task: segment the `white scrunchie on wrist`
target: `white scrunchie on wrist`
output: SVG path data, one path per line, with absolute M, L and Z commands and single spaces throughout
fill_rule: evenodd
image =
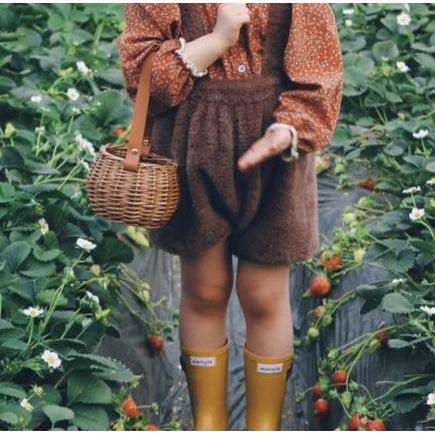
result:
M 298 137 L 296 129 L 292 126 L 288 124 L 276 122 L 267 127 L 266 131 L 272 131 L 278 128 L 285 128 L 290 131 L 292 139 L 290 147 L 285 150 L 278 155 L 282 158 L 281 159 L 287 162 L 293 161 L 299 157 L 299 153 L 297 147 L 298 141 Z
M 195 64 L 190 61 L 187 57 L 186 53 L 184 51 L 186 42 L 184 38 L 180 36 L 179 40 L 181 44 L 180 48 L 174 51 L 175 54 L 182 60 L 185 65 L 190 71 L 193 76 L 198 77 L 202 77 L 208 73 L 208 69 L 203 70 L 205 71 L 200 71 Z

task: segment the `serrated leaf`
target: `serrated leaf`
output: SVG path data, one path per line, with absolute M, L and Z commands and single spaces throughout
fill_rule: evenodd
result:
M 68 397 L 71 403 L 103 404 L 111 403 L 111 391 L 107 384 L 101 379 L 88 373 L 79 371 L 75 371 L 68 376 Z
M 18 241 L 13 243 L 6 248 L 3 253 L 3 258 L 5 259 L 8 270 L 13 273 L 16 272 L 19 267 L 26 259 L 29 255 L 31 251 L 31 246 L 26 242 L 22 241 Z
M 22 399 L 26 397 L 25 391 L 24 390 L 21 386 L 11 382 L 0 382 L 0 395 L 3 395 L 17 398 L 18 399 Z
M 402 398 L 402 397 L 398 398 L 398 397 L 394 398 L 391 402 L 391 404 L 394 410 L 400 414 L 405 414 L 416 408 L 419 404 L 423 402 L 423 397 L 418 395 L 414 396 L 410 396 L 412 397 L 407 396 Z
M 72 420 L 75 415 L 71 409 L 64 407 L 52 404 L 43 407 L 43 411 L 51 421 L 53 425 L 60 421 L 68 420 Z
M 400 339 L 389 339 L 388 342 L 388 347 L 395 349 L 399 349 L 407 347 L 410 345 L 407 341 Z
M 405 297 L 398 293 L 390 293 L 385 296 L 382 300 L 382 307 L 384 310 L 393 314 L 404 314 L 409 313 L 414 311 L 414 307 Z
M 47 250 L 43 248 L 39 247 L 35 247 L 33 251 L 33 254 L 37 260 L 44 262 L 48 262 L 55 259 L 56 258 L 60 255 L 61 251 L 58 249 L 51 249 Z
M 383 256 L 382 260 L 386 268 L 390 271 L 395 274 L 401 274 L 407 272 L 414 265 L 415 261 L 415 255 L 411 250 L 401 251 L 397 257 L 392 253 L 388 253 Z
M 3 412 L 0 412 L 0 420 L 8 424 L 12 425 L 16 425 L 18 422 L 18 416 L 15 414 L 11 412 L 7 411 Z
M 99 406 L 81 405 L 73 405 L 72 408 L 74 412 L 75 416 L 72 422 L 79 428 L 86 431 L 104 431 L 109 430 L 109 419 L 107 414 L 103 407 Z

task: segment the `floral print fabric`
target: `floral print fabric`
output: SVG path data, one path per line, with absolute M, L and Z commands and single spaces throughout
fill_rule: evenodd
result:
M 334 13 L 329 4 L 303 3 L 292 5 L 292 16 L 289 35 L 282 64 L 285 73 L 292 82 L 291 88 L 281 93 L 274 115 L 275 121 L 293 126 L 298 134 L 298 148 L 304 152 L 312 152 L 323 148 L 329 144 L 339 116 L 343 87 L 343 62 Z M 125 5 L 126 27 L 118 40 L 126 91 L 133 100 L 137 89 L 142 62 L 151 51 L 155 51 L 151 85 L 151 97 L 153 101 L 153 111 L 159 112 L 179 104 L 188 97 L 197 79 L 176 52 L 181 46 L 182 29 L 180 8 L 177 3 L 133 3 Z M 242 32 L 237 44 L 227 50 L 218 61 L 208 67 L 208 74 L 211 79 L 245 79 L 262 74 L 262 59 L 265 37 L 267 33 L 270 3 L 246 3 L 252 12 L 251 21 L 246 32 Z M 190 5 L 199 9 L 208 31 L 213 31 L 219 3 L 203 3 Z

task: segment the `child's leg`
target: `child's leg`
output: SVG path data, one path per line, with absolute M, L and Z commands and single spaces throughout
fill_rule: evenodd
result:
M 293 339 L 292 322 L 289 295 L 289 266 L 271 266 L 256 264 L 241 260 L 238 268 L 237 283 L 238 293 L 247 324 L 247 337 L 244 350 L 245 368 L 246 402 L 247 430 L 281 430 L 282 411 L 286 393 L 288 377 L 291 371 L 293 359 Z
M 231 255 L 228 249 L 227 243 L 224 241 L 195 256 L 189 257 L 181 257 L 181 267 L 182 289 L 180 308 L 180 340 L 183 345 L 189 348 L 217 348 L 223 345 L 227 336 L 226 317 L 229 299 L 231 294 L 233 278 Z
M 237 289 L 239 298 L 245 317 L 247 325 L 247 332 L 246 345 L 248 349 L 255 353 L 265 356 L 274 356 L 286 354 L 293 351 L 293 333 L 289 291 L 289 266 L 285 265 L 272 266 L 252 263 L 240 259 L 237 274 Z
M 228 430 L 228 410 L 227 393 L 229 350 L 230 344 L 227 340 L 227 327 L 226 323 L 227 309 L 233 283 L 231 254 L 226 243 L 223 242 L 193 257 L 181 257 L 182 277 L 182 290 L 180 316 L 180 328 L 181 360 L 188 384 L 192 411 L 194 419 L 194 430 Z

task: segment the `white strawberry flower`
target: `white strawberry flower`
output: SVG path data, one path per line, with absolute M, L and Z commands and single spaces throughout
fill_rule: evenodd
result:
M 409 71 L 409 68 L 406 63 L 402 61 L 398 61 L 397 63 L 396 61 L 396 66 L 399 71 L 405 73 Z
M 410 24 L 411 20 L 411 16 L 407 13 L 405 12 L 403 12 L 397 16 L 396 19 L 398 24 L 402 26 L 406 26 Z
M 350 19 L 346 19 L 345 22 L 346 27 L 351 27 L 353 25 L 353 21 Z
M 53 368 L 55 369 L 61 366 L 62 361 L 58 354 L 55 352 L 49 350 L 45 350 L 41 357 L 47 364 L 49 368 Z
M 396 286 L 406 281 L 402 278 L 394 278 L 391 282 L 392 285 L 395 286 Z
M 69 88 L 67 91 L 67 95 L 70 100 L 72 101 L 76 101 L 79 99 L 80 95 L 80 94 L 76 88 Z
M 78 238 L 76 242 L 76 246 L 86 251 L 87 252 L 91 252 L 89 251 L 93 250 L 96 246 L 97 245 L 83 238 Z
M 100 302 L 99 297 L 91 292 L 90 291 L 86 291 L 86 297 L 93 302 L 97 303 L 98 305 Z
M 428 136 L 429 132 L 427 129 L 421 129 L 412 134 L 414 138 L 419 139 L 420 139 L 424 138 Z
M 424 306 L 420 306 L 420 310 L 424 312 L 430 316 L 435 315 L 435 307 Z
M 435 405 L 435 391 L 432 393 L 428 394 L 427 399 L 427 400 L 426 404 L 430 406 L 431 406 Z
M 411 187 L 402 191 L 403 194 L 407 194 L 419 192 L 421 191 L 421 187 L 419 186 L 414 186 L 412 187 Z
M 82 159 L 81 158 L 80 163 L 87 173 L 88 171 L 89 173 L 90 167 L 90 166 L 87 162 Z M 80 193 L 79 194 L 80 196 Z
M 77 61 L 76 64 L 77 68 L 79 71 L 83 76 L 87 76 L 91 74 L 91 70 L 86 64 L 84 61 Z
M 35 128 L 35 132 L 39 134 L 44 134 L 45 132 L 46 131 L 44 126 L 39 126 Z
M 42 235 L 43 235 L 47 234 L 49 230 L 49 226 L 47 222 L 44 218 L 42 218 L 38 220 L 38 222 L 40 227 L 40 231 Z
M 433 177 L 425 182 L 427 183 L 425 184 L 430 185 L 434 185 L 435 183 L 435 177 Z
M 33 307 L 29 306 L 28 308 L 22 310 L 23 314 L 31 318 L 35 318 L 40 317 L 43 315 L 44 311 L 42 308 L 38 307 L 39 306 Z
M 42 96 L 38 94 L 36 95 L 34 95 L 30 98 L 31 102 L 36 103 L 40 103 L 42 100 Z
M 424 209 L 422 209 L 414 207 L 411 213 L 409 213 L 409 216 L 412 221 L 415 221 L 421 219 L 425 214 L 425 213 Z
M 27 398 L 25 398 L 20 401 L 20 406 L 29 412 L 31 412 L 33 410 L 33 406 L 32 406 Z
M 348 8 L 350 9 L 344 9 L 343 12 L 344 15 L 352 15 L 354 13 L 354 9 L 352 8 Z
M 96 152 L 92 143 L 82 136 L 81 133 L 77 133 L 75 137 L 76 140 L 80 148 L 88 152 L 93 156 L 95 157 L 96 156 Z

